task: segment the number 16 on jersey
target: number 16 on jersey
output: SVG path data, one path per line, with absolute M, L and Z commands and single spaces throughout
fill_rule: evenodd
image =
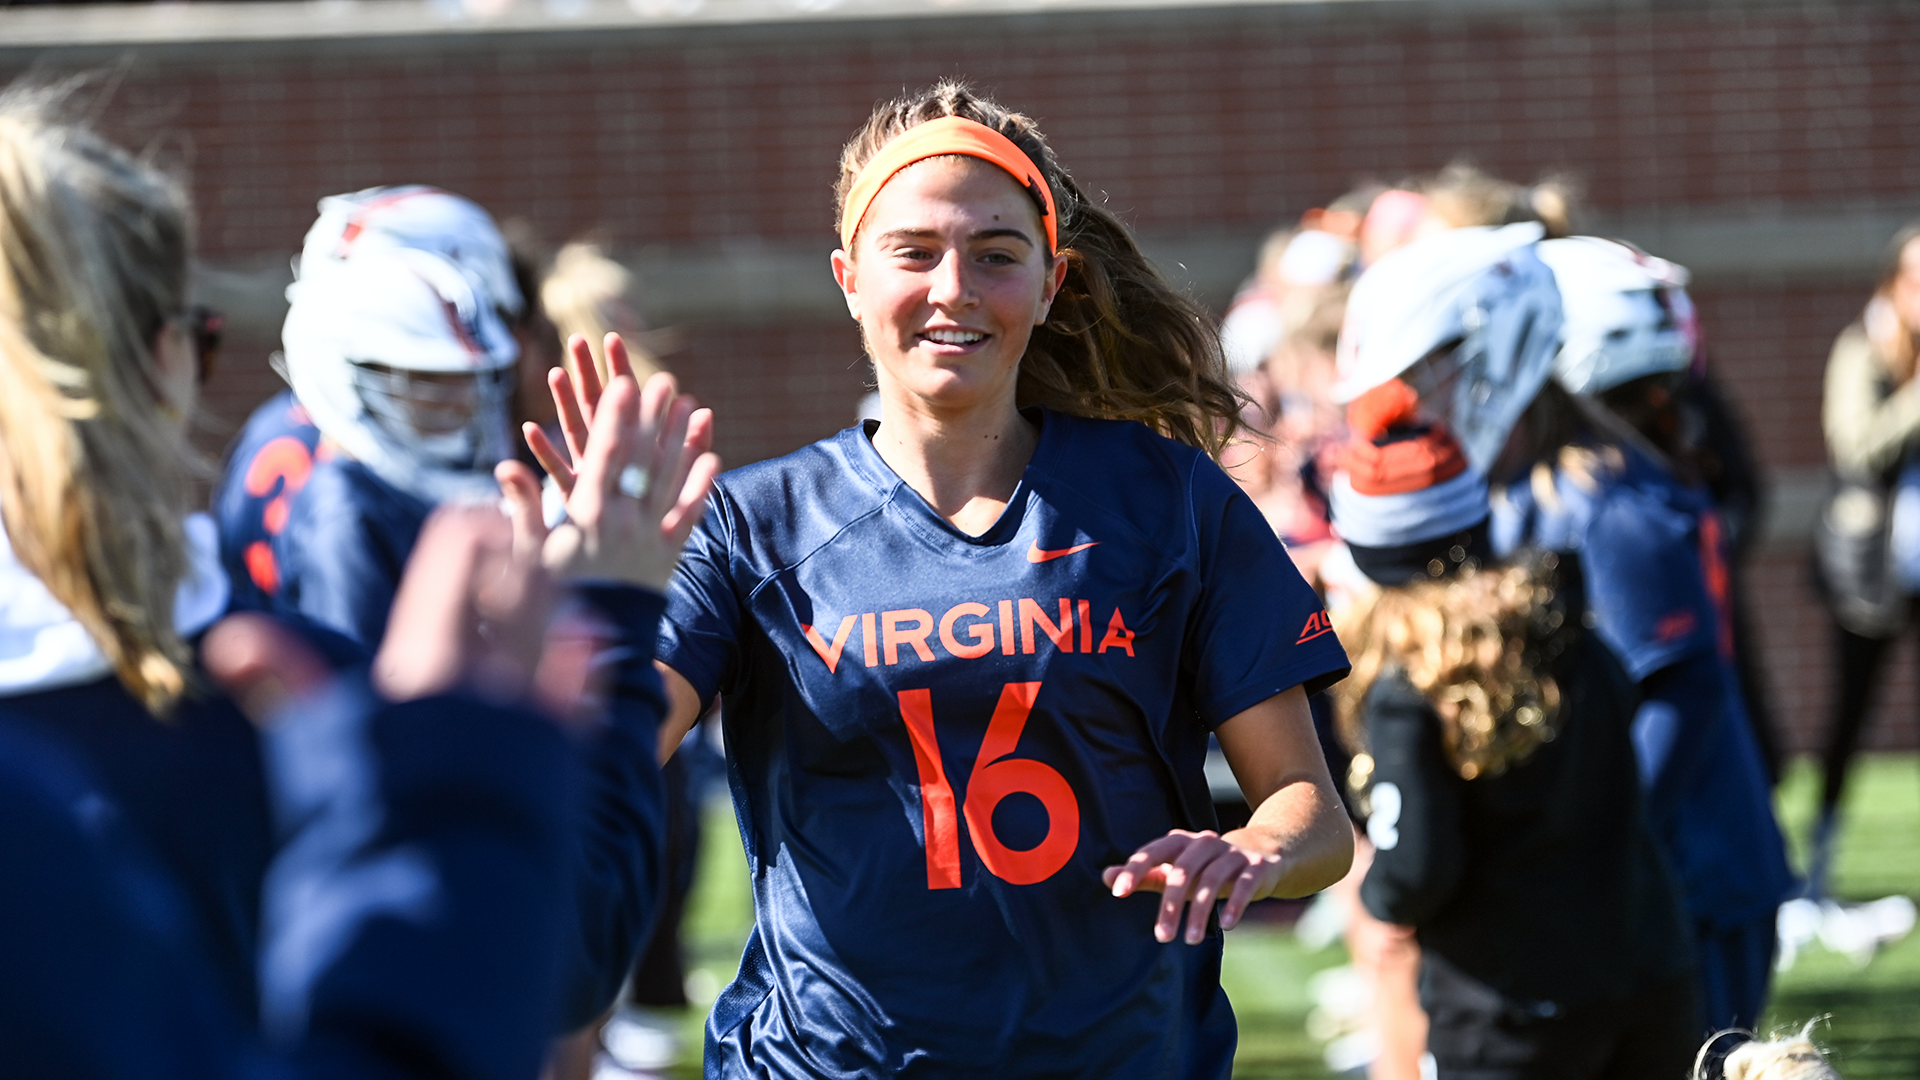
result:
M 1077 799 L 1065 778 L 1051 766 L 1033 760 L 1012 758 L 1041 686 L 1039 682 L 1005 683 L 969 777 L 965 802 L 957 815 L 953 787 L 947 775 L 936 737 L 930 690 L 900 690 L 897 700 L 914 749 L 921 787 L 929 889 L 959 888 L 961 884 L 958 820 L 963 817 L 981 863 L 993 874 L 1014 885 L 1034 884 L 1049 878 L 1067 863 L 1078 846 L 1080 814 Z M 1037 797 L 1048 815 L 1046 838 L 1030 850 L 1014 850 L 1002 844 L 993 829 L 993 811 L 1003 799 L 1017 792 Z

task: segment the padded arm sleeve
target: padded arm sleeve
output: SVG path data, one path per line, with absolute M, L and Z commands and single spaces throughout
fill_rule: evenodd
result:
M 582 747 L 588 785 L 574 852 L 574 913 L 566 950 L 567 968 L 559 1030 L 572 1030 L 590 1021 L 612 1003 L 639 952 L 646 944 L 663 896 L 666 815 L 664 785 L 656 760 L 657 733 L 666 708 L 664 690 L 652 659 L 665 597 L 630 585 L 592 584 L 576 589 L 586 607 L 615 631 L 615 645 L 595 658 L 608 687 L 606 724 L 589 736 Z

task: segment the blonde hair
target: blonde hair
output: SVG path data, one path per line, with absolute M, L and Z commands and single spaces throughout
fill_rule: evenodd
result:
M 894 138 L 919 124 L 948 116 L 969 118 L 1007 136 L 1043 171 L 1059 211 L 1059 258 L 1068 261 L 1067 274 L 1046 322 L 1035 327 L 1020 366 L 1017 398 L 1020 405 L 1039 404 L 1071 415 L 1141 421 L 1162 434 L 1219 456 L 1239 424 L 1243 397 L 1227 376 L 1216 331 L 1199 307 L 1167 283 L 1114 214 L 1085 197 L 1030 118 L 976 94 L 962 82 L 942 81 L 924 92 L 882 104 L 843 148 L 835 191 L 835 222 L 862 167 Z
M 182 525 L 197 464 L 182 425 L 171 421 L 152 351 L 155 336 L 185 307 L 191 224 L 187 199 L 180 186 L 59 114 L 74 86 L 10 90 L 0 94 L 0 512 L 15 555 L 85 627 L 124 686 L 158 716 L 167 714 L 187 688 L 190 655 L 173 624 L 174 597 L 188 569 Z
M 1569 236 L 1580 199 L 1579 180 L 1568 174 L 1548 175 L 1530 187 L 1495 178 L 1464 159 L 1452 162 L 1419 187 L 1434 214 L 1451 227 L 1487 226 L 1537 220 L 1550 238 Z
M 1810 1021 L 1797 1034 L 1764 1041 L 1758 1039 L 1742 1043 L 1727 1055 L 1721 1065 L 1723 1080 L 1841 1080 L 1840 1076 L 1810 1037 L 1815 1021 Z M 1707 1041 L 1697 1056 L 1693 1080 L 1708 1080 L 1710 1051 L 1722 1037 L 1745 1033 L 1730 1031 L 1718 1033 Z
M 640 321 L 626 302 L 633 275 L 623 266 L 607 256 L 598 244 L 576 241 L 561 247 L 540 286 L 539 301 L 564 342 L 577 332 L 587 339 L 603 384 L 609 374 L 603 344 L 606 333 L 619 332 L 624 336 L 636 375 L 642 381 L 661 368 L 658 359 L 639 343 Z
M 1361 704 L 1377 679 L 1398 673 L 1429 701 L 1441 722 L 1444 749 L 1453 768 L 1465 779 L 1499 774 L 1556 737 L 1561 717 L 1560 688 L 1541 668 L 1560 654 L 1573 630 L 1556 580 L 1557 558 L 1548 552 L 1512 566 L 1464 570 L 1454 578 L 1385 588 L 1356 602 L 1336 618 L 1336 630 L 1352 661 L 1352 674 L 1333 689 L 1337 725 L 1344 741 L 1359 754 L 1369 753 Z

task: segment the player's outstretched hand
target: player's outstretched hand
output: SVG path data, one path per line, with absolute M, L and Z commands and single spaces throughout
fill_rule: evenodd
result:
M 1155 939 L 1166 944 L 1181 935 L 1180 925 L 1185 908 L 1185 942 L 1196 945 L 1203 939 L 1214 902 L 1225 898 L 1219 917 L 1224 930 L 1237 924 L 1252 901 L 1273 895 L 1282 875 L 1282 857 L 1239 844 L 1212 831 L 1175 830 L 1137 850 L 1123 866 L 1105 868 L 1102 878 L 1117 898 L 1143 891 L 1162 893 L 1162 901 L 1154 928 Z
M 590 427 L 604 389 L 586 336 L 574 333 L 568 340 L 567 349 L 578 377 L 571 375 L 565 366 L 548 371 L 547 381 L 555 404 L 566 452 L 562 454 L 537 423 L 523 423 L 523 435 L 536 458 L 565 494 L 570 494 L 574 483 L 574 471 L 584 455 L 590 435 Z M 623 376 L 637 381 L 624 341 L 618 333 L 608 333 L 603 344 L 608 360 L 608 383 Z
M 559 460 L 550 443 L 528 441 L 566 494 L 568 520 L 541 541 L 549 569 L 575 579 L 604 579 L 663 589 L 690 532 L 700 518 L 721 463 L 710 450 L 713 414 L 679 391 L 673 376 L 660 372 L 641 389 L 628 374 L 616 374 L 602 391 L 595 382 L 589 394 L 565 394 L 562 425 L 573 453 L 572 464 Z M 496 470 L 519 536 L 531 543 L 539 534 L 539 485 L 528 467 L 509 461 Z M 625 367 L 625 353 L 617 335 L 608 335 L 608 351 Z M 556 387 L 567 382 L 563 371 L 553 376 Z M 576 337 L 574 344 L 584 352 L 584 340 Z
M 205 635 L 200 652 L 202 664 L 212 681 L 226 692 L 255 723 L 263 726 L 271 722 L 291 700 L 320 691 L 334 676 L 324 661 L 304 640 L 269 615 L 241 611 L 220 620 Z

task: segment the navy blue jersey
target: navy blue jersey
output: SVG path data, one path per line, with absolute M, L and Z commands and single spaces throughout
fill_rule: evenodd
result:
M 1602 462 L 1587 478 L 1556 471 L 1553 498 L 1543 501 L 1530 483 L 1515 484 L 1494 501 L 1493 542 L 1501 554 L 1524 542 L 1579 554 L 1597 634 L 1639 684 L 1645 699 L 1635 718 L 1634 737 L 1648 794 L 1648 822 L 1673 862 L 1688 908 L 1696 919 L 1726 927 L 1767 916 L 1793 887 L 1764 769 L 1738 688 L 1725 622 L 1725 540 L 1709 502 L 1644 453 L 1628 447 L 1617 463 Z
M 362 464 L 333 453 L 290 392 L 283 392 L 255 411 L 235 445 L 213 505 L 220 532 L 222 562 L 232 582 L 235 607 L 300 615 L 372 648 L 380 642 L 404 564 L 433 505 L 382 480 Z
M 0 1042 L 8 1077 L 83 1080 L 136 1076 L 166 1080 L 507 1080 L 536 1072 L 557 1006 L 555 953 L 565 919 L 565 875 L 578 770 L 564 734 L 538 717 L 463 698 L 437 698 L 379 707 L 366 695 L 330 693 L 285 715 L 266 735 L 276 752 L 283 846 L 265 877 L 265 906 L 291 916 L 270 924 L 260 951 L 262 998 L 270 1005 L 268 1037 L 217 988 L 221 975 L 197 934 L 187 893 L 131 824 L 117 790 L 54 740 L 0 724 L 0 849 L 10 858 L 0 896 Z
M 281 573 L 271 541 L 287 529 L 292 501 L 311 474 L 321 435 L 290 391 L 284 391 L 257 409 L 251 416 L 232 448 L 213 502 L 213 515 L 219 528 L 221 561 L 231 581 L 236 608 L 267 611 L 280 590 Z
M 1557 470 L 1552 504 L 1544 503 L 1530 483 L 1516 483 L 1494 500 L 1491 541 L 1501 556 L 1523 544 L 1579 553 L 1590 586 L 1588 597 L 1598 633 L 1635 681 L 1691 656 L 1712 654 L 1717 646 L 1720 619 L 1703 560 L 1701 519 L 1710 509 L 1703 497 L 1680 484 L 1660 465 L 1637 451 L 1626 451 L 1620 468 L 1599 464 L 1590 481 Z
M 1349 666 L 1318 601 L 1254 506 L 1205 455 L 1135 425 L 1029 410 L 1041 430 L 1036 450 L 1001 520 L 977 538 L 958 532 L 887 467 L 862 428 L 723 477 L 672 585 L 659 655 L 708 699 L 722 692 L 730 780 L 754 883 L 757 920 L 738 978 L 716 1004 L 708 1029 L 708 1076 L 1034 1075 L 1226 1077 L 1235 1045 L 1234 1021 L 1218 980 L 1221 940 L 1217 925 L 1199 947 L 1153 941 L 1157 896 L 1111 897 L 1100 873 L 1172 828 L 1209 828 L 1215 821 L 1203 768 L 1209 729 L 1288 688 L 1334 682 Z
M 384 481 L 359 461 L 328 454 L 323 447 L 304 486 L 292 498 L 284 530 L 270 540 L 280 573 L 279 590 L 269 609 L 298 614 L 374 648 L 380 642 L 408 558 L 433 505 Z

